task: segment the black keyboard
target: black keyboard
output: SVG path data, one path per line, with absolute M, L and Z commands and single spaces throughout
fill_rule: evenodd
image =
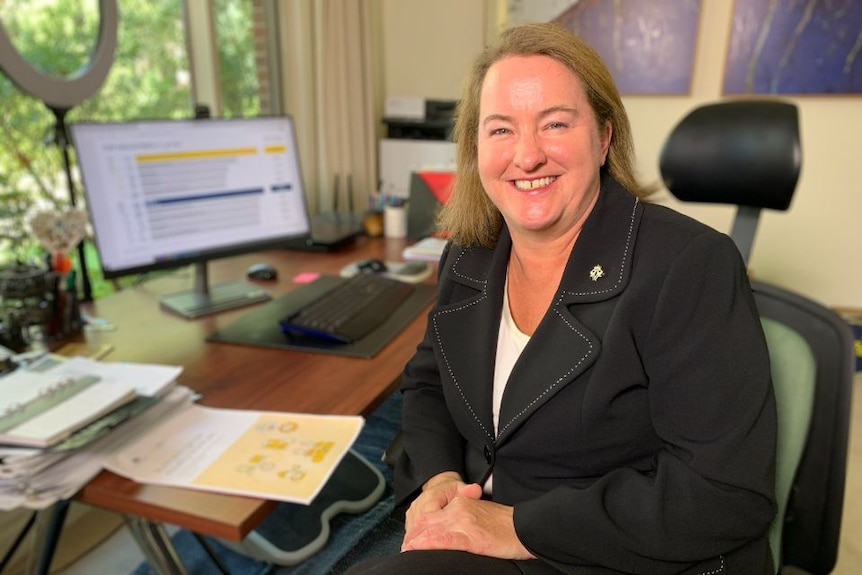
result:
M 383 276 L 361 273 L 348 278 L 280 320 L 281 330 L 287 334 L 299 334 L 344 343 L 351 343 L 360 339 L 384 322 L 391 314 L 393 310 L 411 295 L 415 289 L 413 285 Z

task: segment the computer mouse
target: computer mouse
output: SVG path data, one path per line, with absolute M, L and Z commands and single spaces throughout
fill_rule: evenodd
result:
M 357 265 L 358 270 L 362 273 L 377 274 L 382 273 L 387 271 L 387 265 L 381 260 L 372 258 L 358 262 Z
M 251 266 L 247 269 L 247 278 L 255 280 L 273 280 L 277 279 L 277 269 L 272 265 L 264 263 L 259 263 Z

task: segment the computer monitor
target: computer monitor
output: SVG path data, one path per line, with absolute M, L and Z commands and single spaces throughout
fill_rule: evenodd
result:
M 286 246 L 292 239 L 310 232 L 292 118 L 285 116 L 256 118 L 155 120 L 119 122 L 79 122 L 69 126 L 104 277 L 111 278 L 195 264 L 194 290 L 162 297 L 161 305 L 186 317 L 194 317 L 271 298 L 267 292 L 244 281 L 209 285 L 207 274 L 208 260 Z

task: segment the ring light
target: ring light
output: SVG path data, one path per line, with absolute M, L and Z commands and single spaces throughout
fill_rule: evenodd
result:
M 118 19 L 117 0 L 99 0 L 100 21 L 98 42 L 89 63 L 70 77 L 56 77 L 45 74 L 33 67 L 18 51 L 11 41 L 4 27 L 0 21 L 0 68 L 20 89 L 41 100 L 52 109 L 70 109 L 96 93 L 104 81 L 111 67 L 117 43 Z

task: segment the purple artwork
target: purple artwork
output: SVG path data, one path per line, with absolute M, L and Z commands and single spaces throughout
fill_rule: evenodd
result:
M 581 0 L 574 3 L 555 20 L 582 38 L 600 54 L 611 72 L 619 89 L 622 94 L 689 94 L 701 0 Z
M 737 0 L 735 4 L 723 90 L 725 95 L 742 94 L 857 94 L 862 92 L 862 3 L 858 0 Z

